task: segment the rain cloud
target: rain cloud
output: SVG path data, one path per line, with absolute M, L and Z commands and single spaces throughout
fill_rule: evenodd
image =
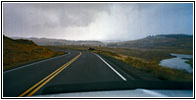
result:
M 193 3 L 3 3 L 3 33 L 8 36 L 13 37 L 35 37 L 42 38 L 40 37 L 51 38 L 63 39 L 74 40 L 132 40 L 141 38 L 145 37 L 149 35 L 164 34 L 193 34 Z

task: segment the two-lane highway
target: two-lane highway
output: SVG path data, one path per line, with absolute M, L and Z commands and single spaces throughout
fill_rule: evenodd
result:
M 79 83 L 100 82 L 104 82 L 121 81 L 125 81 L 130 79 L 127 75 L 120 72 L 111 65 L 103 58 L 97 54 L 96 54 L 89 52 L 81 51 L 83 52 L 77 51 L 73 51 L 68 54 L 61 56 L 49 59 L 20 67 L 3 73 L 3 96 L 5 97 L 20 96 L 28 96 L 41 94 L 43 89 L 48 86 L 52 85 L 65 84 Z

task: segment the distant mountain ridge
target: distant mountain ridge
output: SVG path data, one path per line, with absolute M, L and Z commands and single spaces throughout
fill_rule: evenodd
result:
M 30 40 L 34 42 L 39 45 L 81 45 L 96 46 L 104 46 L 105 44 L 99 41 L 86 41 L 88 40 L 84 41 L 82 40 L 76 41 L 61 39 L 56 39 L 42 38 L 27 38 L 13 37 L 15 39 L 25 39 Z
M 39 45 L 79 45 L 96 46 L 102 46 L 113 47 L 124 48 L 128 48 L 151 49 L 156 48 L 160 49 L 162 48 L 166 49 L 168 48 L 173 49 L 171 48 L 178 49 L 192 49 L 193 47 L 193 37 L 192 35 L 178 34 L 168 34 L 166 35 L 147 36 L 147 37 L 141 39 L 135 40 L 126 41 L 118 42 L 111 41 L 106 43 L 98 41 L 77 41 L 61 39 L 57 39 L 39 38 L 20 38 L 16 37 L 13 39 L 25 39 L 30 40 L 34 42 Z
M 160 48 L 158 49 L 165 48 L 186 49 L 192 49 L 193 47 L 193 37 L 192 35 L 178 34 L 167 34 L 169 35 L 164 35 L 148 36 L 148 37 L 136 40 L 134 40 L 122 42 L 108 43 L 107 45 L 108 47 L 112 47 L 129 48 L 145 48 L 149 49 L 154 48 Z

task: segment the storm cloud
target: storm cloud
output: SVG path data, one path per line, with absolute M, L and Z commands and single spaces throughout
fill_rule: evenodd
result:
M 193 34 L 193 3 L 3 3 L 3 33 L 8 36 L 13 37 L 38 37 L 53 38 L 75 40 L 131 40 L 135 39 L 142 38 L 149 35 L 164 34 Z

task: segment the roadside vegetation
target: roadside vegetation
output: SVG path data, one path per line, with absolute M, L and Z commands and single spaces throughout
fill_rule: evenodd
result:
M 157 62 L 152 60 L 150 61 L 151 60 L 146 60 L 142 58 L 138 57 L 129 56 L 121 54 L 115 53 L 115 52 L 99 50 L 95 50 L 94 52 L 96 53 L 100 53 L 105 55 L 110 56 L 114 58 L 122 61 L 136 68 L 137 69 L 141 70 L 148 73 L 161 80 L 165 80 L 182 81 L 192 81 L 193 75 L 184 71 L 178 70 L 167 68 L 160 66 L 159 66 Z
M 46 48 L 41 46 L 39 46 L 32 42 L 32 41 L 20 39 L 18 40 L 14 40 L 9 38 L 5 36 L 3 36 L 3 70 L 5 71 L 25 64 L 34 62 L 40 60 L 46 59 L 52 57 L 64 54 L 63 52 L 57 52 Z
M 166 59 L 174 57 L 170 55 L 170 53 L 183 54 L 188 54 L 192 55 L 193 54 L 191 49 L 187 50 L 179 49 L 168 49 L 170 48 L 166 49 L 140 49 L 142 48 L 138 49 L 134 48 L 135 49 L 129 48 L 116 48 L 100 47 L 96 47 L 97 50 L 101 50 L 106 51 L 114 52 L 118 54 L 121 54 L 134 57 L 141 58 L 147 61 L 153 61 L 157 63 L 159 63 L 162 59 Z

